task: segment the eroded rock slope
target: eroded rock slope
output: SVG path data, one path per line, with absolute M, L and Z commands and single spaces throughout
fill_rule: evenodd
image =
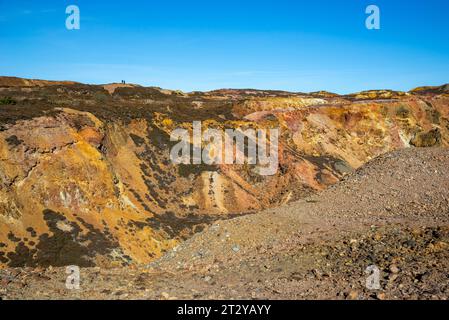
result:
M 372 91 L 344 96 L 323 92 L 307 94 L 276 91 L 230 90 L 185 93 L 157 88 L 115 84 L 102 86 L 87 85 L 71 82 L 53 82 L 3 77 L 0 81 L 0 264 L 4 266 L 125 265 L 132 263 L 148 263 L 216 220 L 251 214 L 303 198 L 334 184 L 347 174 L 377 156 L 393 150 L 411 147 L 447 146 L 449 142 L 449 98 L 446 87 L 420 88 L 410 92 Z M 201 121 L 206 128 L 281 128 L 278 172 L 272 176 L 260 176 L 255 165 L 175 165 L 169 161 L 170 134 L 176 127 L 191 129 L 193 121 Z

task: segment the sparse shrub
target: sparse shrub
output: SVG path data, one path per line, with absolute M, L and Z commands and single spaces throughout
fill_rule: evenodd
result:
M 420 132 L 416 134 L 414 138 L 410 141 L 410 144 L 416 147 L 430 147 L 437 146 L 441 145 L 441 141 L 442 139 L 440 131 L 438 128 L 434 128 L 436 129 L 433 129 L 428 132 Z
M 15 105 L 17 102 L 13 99 L 10 97 L 4 97 L 0 99 L 0 105 Z
M 430 121 L 435 124 L 440 124 L 440 119 L 441 115 L 439 111 L 434 109 L 430 110 L 427 110 L 427 115 Z
M 396 115 L 401 118 L 406 118 L 408 117 L 410 113 L 409 109 L 403 106 L 400 106 L 396 111 Z
M 94 96 L 93 96 L 96 102 L 102 103 L 106 102 L 108 98 L 106 94 L 98 92 L 94 93 Z

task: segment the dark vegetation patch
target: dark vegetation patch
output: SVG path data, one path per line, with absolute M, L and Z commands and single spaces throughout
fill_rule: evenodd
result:
M 10 260 L 5 257 L 5 252 L 1 251 L 0 252 L 0 263 L 5 264 Z
M 151 197 L 152 198 L 148 198 L 148 193 L 147 195 L 147 199 L 150 201 L 156 201 L 161 208 L 165 209 L 167 204 L 167 199 L 165 199 L 162 195 L 162 193 L 157 191 L 158 186 L 153 183 L 150 179 L 144 177 L 144 182 L 147 188 L 147 190 Z
M 3 107 L 0 113 L 0 132 L 3 128 L 3 125 L 8 124 L 13 124 L 20 120 L 26 120 L 45 115 L 54 115 L 60 112 L 54 109 L 52 104 L 45 104 L 40 101 L 26 101 L 28 100 L 18 102 L 16 105 L 9 105 L 6 111 Z
M 7 236 L 10 241 L 14 242 L 18 242 L 22 239 L 16 237 L 12 232 L 9 232 Z
M 171 95 L 162 92 L 156 88 L 146 87 L 119 87 L 114 90 L 113 96 L 117 98 L 130 99 L 140 99 L 159 100 L 163 100 L 171 97 Z
M 14 251 L 7 254 L 9 261 L 8 265 L 11 267 L 23 267 L 28 266 L 32 267 L 41 266 L 45 267 L 52 266 L 58 266 L 77 265 L 81 267 L 85 267 L 94 266 L 93 258 L 97 255 L 105 255 L 109 254 L 111 250 L 118 247 L 118 243 L 114 240 L 108 230 L 102 232 L 80 218 L 76 218 L 87 231 L 83 232 L 79 224 L 73 221 L 68 220 L 61 214 L 48 209 L 43 211 L 43 215 L 51 234 L 43 234 L 39 237 L 39 241 L 35 247 L 31 249 L 26 246 L 24 242 L 19 242 Z M 64 231 L 58 228 L 58 222 L 64 223 L 71 231 Z M 28 232 L 36 234 L 33 229 L 29 228 Z
M 147 212 L 151 212 L 151 211 L 147 204 L 143 201 L 141 197 L 134 189 L 131 188 L 129 189 L 134 196 L 137 200 L 143 207 Z
M 168 135 L 157 127 L 153 126 L 153 127 L 148 128 L 148 138 L 151 142 L 148 144 L 143 144 L 144 150 L 135 155 L 141 160 L 140 168 L 142 171 L 142 178 L 147 188 L 148 193 L 145 196 L 148 201 L 156 201 L 161 208 L 165 208 L 168 201 L 167 196 L 171 191 L 171 185 L 176 181 L 175 170 L 175 166 L 170 166 L 169 157 L 169 150 L 171 143 Z
M 37 234 L 35 230 L 31 227 L 29 227 L 25 230 L 29 233 L 30 233 L 31 237 L 33 237 L 33 238 L 37 236 Z
M 316 177 L 319 182 L 325 183 L 322 174 L 323 170 L 327 170 L 333 173 L 336 177 L 340 178 L 344 175 L 353 171 L 353 169 L 346 161 L 330 156 L 325 155 L 316 157 L 312 156 L 304 155 L 302 157 L 318 167 L 318 171 Z
M 135 104 L 145 101 L 144 107 L 148 110 L 166 113 L 168 109 L 172 110 L 170 117 L 175 121 L 186 121 L 190 122 L 195 120 L 199 121 L 209 119 L 221 119 L 217 116 L 221 114 L 227 119 L 234 119 L 232 112 L 232 103 L 229 101 L 218 101 L 208 98 L 204 94 L 184 95 L 179 95 L 177 92 L 165 93 L 156 88 L 146 87 L 123 87 L 116 89 L 113 95 L 115 99 L 122 102 L 127 101 L 131 101 Z M 201 108 L 194 108 L 193 102 L 202 102 Z
M 240 97 L 248 98 L 261 97 L 286 97 L 288 98 L 307 95 L 307 94 L 299 92 L 293 92 L 278 90 L 264 90 L 247 88 L 245 89 L 219 89 L 210 91 L 205 93 L 203 92 L 195 92 L 198 96 L 211 95 L 225 97 L 230 98 L 237 95 Z
M 175 101 L 169 106 L 173 113 L 170 113 L 170 118 L 177 122 L 188 122 L 210 120 L 214 120 L 219 122 L 223 122 L 225 120 L 236 120 L 235 116 L 232 113 L 234 103 L 227 101 L 215 101 L 206 99 L 202 101 L 203 105 L 199 108 L 193 108 L 192 105 L 193 99 L 186 99 L 183 101 Z
M 71 125 L 78 130 L 80 130 L 85 127 L 95 127 L 95 125 L 93 121 L 87 117 L 80 116 L 76 116 L 70 118 Z
M 149 225 L 146 222 L 130 220 L 127 225 L 132 228 L 143 229 L 147 226 Z
M 140 146 L 144 144 L 145 143 L 145 139 L 141 137 L 131 133 L 130 136 L 133 141 L 135 144 L 135 145 L 139 147 Z
M 151 126 L 148 130 L 147 135 L 148 133 L 149 142 L 150 140 L 151 144 L 162 150 L 165 150 L 169 148 L 175 144 L 177 142 L 174 142 L 170 141 L 170 137 L 167 133 L 160 129 L 156 126 Z
M 18 138 L 17 136 L 13 135 L 5 139 L 9 145 L 13 146 L 14 147 L 15 147 L 23 143 L 23 140 L 19 139 Z
M 118 88 L 112 96 L 101 86 L 95 85 L 72 84 L 39 87 L 5 87 L 8 97 L 1 100 L 6 104 L 8 108 L 2 108 L 0 115 L 0 123 L 5 124 L 46 115 L 53 115 L 59 112 L 55 108 L 67 107 L 81 111 L 90 112 L 103 121 L 120 121 L 126 124 L 133 119 L 144 119 L 151 120 L 155 112 L 166 114 L 176 122 L 190 122 L 196 120 L 212 119 L 219 121 L 236 119 L 232 114 L 233 102 L 229 100 L 223 101 L 213 99 L 203 94 L 197 95 L 181 95 L 175 92 L 168 94 L 161 92 L 157 89 L 140 87 L 130 88 Z M 202 103 L 200 108 L 193 107 L 197 101 Z
M 442 140 L 441 134 L 438 128 L 436 128 L 426 132 L 420 132 L 416 134 L 414 138 L 410 141 L 410 144 L 416 147 L 430 147 L 437 146 L 441 144 L 441 138 Z
M 97 92 L 93 94 L 93 96 L 94 100 L 99 103 L 104 103 L 110 100 L 110 96 L 106 93 L 102 92 Z
M 218 166 L 214 165 L 210 165 L 203 163 L 199 164 L 179 164 L 178 167 L 178 172 L 180 176 L 188 178 L 191 175 L 197 176 L 201 174 L 201 173 L 205 171 L 209 171 L 214 172 L 219 170 Z
M 430 102 L 426 101 L 426 106 L 427 104 L 428 108 L 426 108 L 426 114 L 427 118 L 431 123 L 439 125 L 441 116 L 440 112 L 434 108 L 432 104 Z
M 36 249 L 31 249 L 26 246 L 25 243 L 21 241 L 15 248 L 15 252 L 11 252 L 7 253 L 7 256 L 9 261 L 8 265 L 11 267 L 19 267 L 30 266 L 35 267 L 34 257 L 37 251 Z
M 177 216 L 174 212 L 168 211 L 166 213 L 158 215 L 154 215 L 154 217 L 146 219 L 147 224 L 155 230 L 163 231 L 172 239 L 177 239 L 186 240 L 195 233 L 202 231 L 205 226 L 209 225 L 218 220 L 225 220 L 253 213 L 244 213 L 221 215 L 199 215 L 191 213 L 185 216 Z
M 408 118 L 410 114 L 410 110 L 405 106 L 399 106 L 396 110 L 396 116 L 400 117 L 398 118 L 404 118 L 402 119 Z
M 449 91 L 449 84 L 445 84 L 445 85 L 433 87 L 425 87 L 416 89 L 411 91 L 410 93 L 417 95 L 432 95 L 447 94 Z
M 13 105 L 17 104 L 17 101 L 16 101 L 10 97 L 2 97 L 4 98 L 0 98 L 0 105 Z

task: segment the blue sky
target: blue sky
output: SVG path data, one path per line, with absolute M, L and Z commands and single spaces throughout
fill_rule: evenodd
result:
M 187 91 L 223 88 L 244 88 L 277 89 L 305 92 L 323 90 L 346 93 L 369 89 L 387 88 L 405 90 L 422 85 L 440 85 L 449 81 L 449 0 L 370 0 L 324 0 L 294 1 L 280 0 L 172 1 L 168 0 L 126 1 L 63 0 L 51 1 L 0 0 L 0 75 L 59 80 L 73 80 L 88 83 L 130 82 Z M 381 30 L 366 30 L 365 25 L 365 8 L 371 4 L 378 5 L 381 13 Z M 68 31 L 65 27 L 65 8 L 72 4 L 78 5 L 81 13 L 81 29 Z

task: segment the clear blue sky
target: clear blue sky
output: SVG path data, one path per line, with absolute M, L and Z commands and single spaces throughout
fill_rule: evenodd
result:
M 0 75 L 61 80 L 65 79 L 89 83 L 129 82 L 187 91 L 223 88 L 252 88 L 303 91 L 327 90 L 342 93 L 371 89 L 387 88 L 405 90 L 421 85 L 437 85 L 449 82 L 449 0 L 370 0 L 280 0 L 172 1 L 168 0 L 126 1 L 63 0 L 49 1 L 0 0 Z M 81 30 L 70 31 L 65 28 L 65 7 L 71 4 L 79 5 L 81 13 Z M 365 29 L 365 8 L 370 4 L 379 5 L 381 12 L 381 30 L 377 31 Z

